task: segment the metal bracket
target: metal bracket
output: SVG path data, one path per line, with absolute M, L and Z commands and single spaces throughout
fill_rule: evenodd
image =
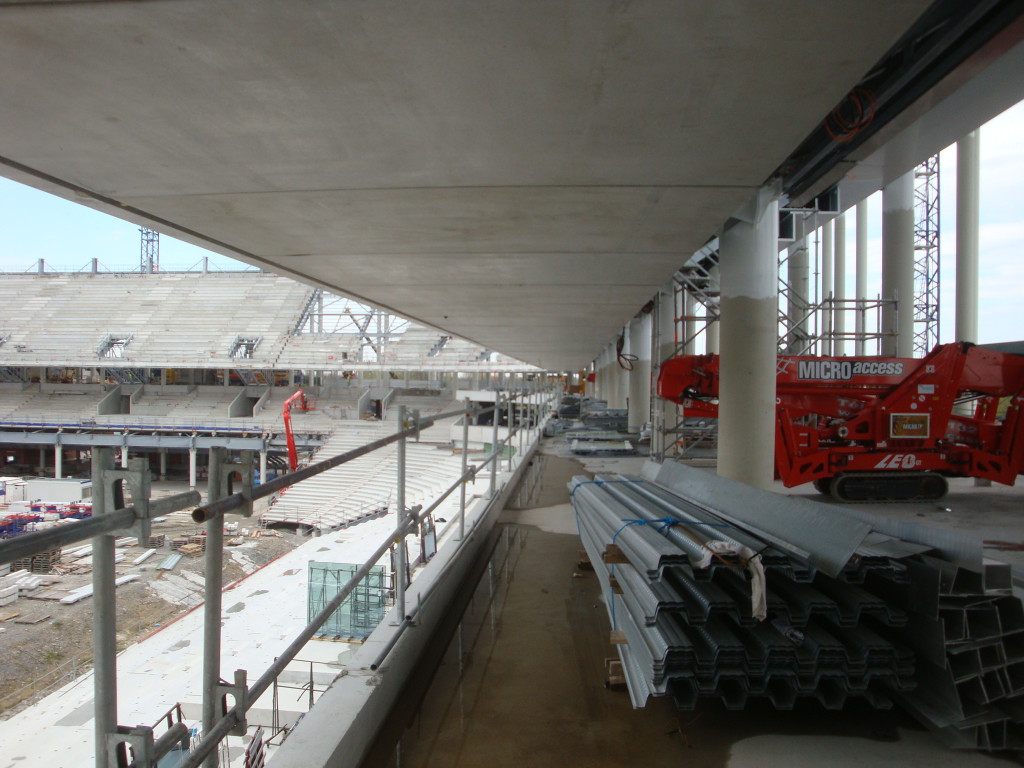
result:
M 151 492 L 151 477 L 148 459 L 142 458 L 129 459 L 128 469 L 113 468 L 113 451 L 109 448 L 97 448 L 93 450 L 106 452 L 99 464 L 99 471 L 94 471 L 92 481 L 94 486 L 103 486 L 103 496 L 106 500 L 105 508 L 100 510 L 100 514 L 114 510 L 124 506 L 121 482 L 126 483 L 131 493 L 133 507 L 136 513 L 136 521 L 129 527 L 106 534 L 117 537 L 124 536 L 131 536 L 143 541 L 148 540 L 151 535 L 151 523 L 149 507 Z M 93 497 L 97 496 L 94 490 Z
M 412 412 L 413 422 L 416 431 L 414 438 L 416 442 L 420 441 L 421 426 L 421 422 L 420 411 L 417 409 Z
M 222 680 L 215 688 L 215 694 L 221 705 L 220 717 L 225 717 L 232 708 L 228 703 L 227 696 L 231 695 L 234 700 L 234 706 L 239 711 L 240 721 L 228 734 L 231 735 L 245 737 L 247 729 L 247 720 L 245 716 L 247 711 L 247 672 L 243 669 L 234 671 L 234 683 L 230 684 Z
M 240 451 L 240 459 L 230 459 L 226 448 L 216 447 L 209 450 L 209 471 L 210 483 L 208 497 L 208 502 L 212 502 L 239 492 L 247 499 L 247 503 L 238 509 L 239 513 L 246 517 L 251 517 L 253 512 L 252 492 L 254 487 L 255 451 L 249 450 Z M 237 474 L 241 476 L 241 487 L 237 492 L 234 488 L 234 476 Z
M 137 768 L 155 768 L 153 727 L 141 725 L 136 727 L 118 726 L 116 732 L 106 734 L 107 764 L 113 766 L 130 764 Z M 126 744 L 131 751 L 132 755 L 126 755 L 126 760 L 122 761 L 119 754 L 122 744 Z

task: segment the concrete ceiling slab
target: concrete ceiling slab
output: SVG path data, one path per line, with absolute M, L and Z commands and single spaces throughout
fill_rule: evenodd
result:
M 713 3 L 576 1 L 414 3 L 401 0 L 328 4 L 311 0 L 178 0 L 174 2 L 0 3 L 0 172 L 258 265 L 367 300 L 548 369 L 580 368 L 767 177 L 929 4 L 924 0 L 863 0 L 857 3 L 743 1 Z

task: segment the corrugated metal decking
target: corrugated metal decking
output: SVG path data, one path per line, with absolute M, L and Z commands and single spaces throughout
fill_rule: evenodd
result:
M 714 505 L 706 484 L 694 499 L 688 497 L 673 468 L 673 492 L 652 481 L 658 470 L 645 469 L 645 477 L 606 475 L 573 478 L 570 487 L 581 539 L 602 583 L 613 631 L 621 633 L 618 647 L 633 704 L 641 708 L 650 696 L 670 695 L 681 709 L 693 708 L 701 698 L 719 699 L 730 709 L 744 708 L 751 696 L 765 698 L 776 708 L 789 709 L 801 698 L 815 699 L 828 709 L 839 709 L 850 697 L 862 697 L 878 708 L 900 703 L 952 747 L 996 749 L 1024 747 L 1024 606 L 1010 591 L 1009 566 L 988 561 L 974 569 L 947 559 L 928 541 L 907 541 L 874 531 L 839 507 L 805 505 L 800 513 L 813 530 L 839 531 L 852 528 L 860 535 L 844 562 L 837 562 L 832 541 L 819 553 L 807 535 L 794 547 L 758 518 L 779 507 L 779 496 L 742 488 L 742 512 L 731 509 L 730 482 L 714 478 Z M 734 555 L 715 555 L 707 566 L 709 546 L 719 550 L 732 544 L 758 552 L 766 575 L 768 620 L 755 619 L 746 561 Z

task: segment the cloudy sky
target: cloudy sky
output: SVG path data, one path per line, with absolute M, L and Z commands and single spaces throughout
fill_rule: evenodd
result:
M 983 343 L 1024 340 L 1024 324 L 1019 306 L 1024 297 L 1024 258 L 1021 253 L 1024 242 L 1024 101 L 981 128 L 981 210 L 980 247 L 981 256 L 979 341 Z M 0 271 L 15 272 L 31 270 L 41 257 L 49 268 L 70 271 L 85 270 L 95 257 L 103 270 L 137 269 L 141 239 L 137 226 L 7 180 L 0 178 Z M 950 148 L 941 154 L 941 236 L 942 284 L 940 341 L 951 341 L 954 324 L 955 197 L 956 149 Z M 163 235 L 159 260 L 163 269 L 187 269 L 200 265 L 206 255 L 213 269 L 238 269 L 247 266 Z M 881 195 L 875 195 L 869 202 L 869 296 L 880 293 L 881 255 Z M 851 217 L 848 227 L 848 290 L 854 290 L 853 237 L 855 228 Z

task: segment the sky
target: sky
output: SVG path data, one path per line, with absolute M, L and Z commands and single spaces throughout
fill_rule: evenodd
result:
M 1024 297 L 1024 257 L 1021 252 L 1024 239 L 1024 101 L 981 128 L 981 211 L 980 232 L 979 343 L 1024 340 L 1024 322 L 1018 305 Z M 100 269 L 112 271 L 138 269 L 141 239 L 138 226 L 0 177 L 0 272 L 34 271 L 39 259 L 44 259 L 47 269 L 63 271 L 88 271 L 93 257 L 99 260 Z M 955 148 L 949 148 L 941 154 L 940 230 L 941 286 L 940 342 L 953 341 L 955 296 Z M 243 269 L 249 266 L 164 235 L 160 239 L 160 265 L 163 270 L 197 269 L 208 256 L 210 269 Z M 879 293 L 881 285 L 881 194 L 869 199 L 869 297 Z M 852 215 L 847 227 L 848 291 L 854 289 L 854 224 Z

